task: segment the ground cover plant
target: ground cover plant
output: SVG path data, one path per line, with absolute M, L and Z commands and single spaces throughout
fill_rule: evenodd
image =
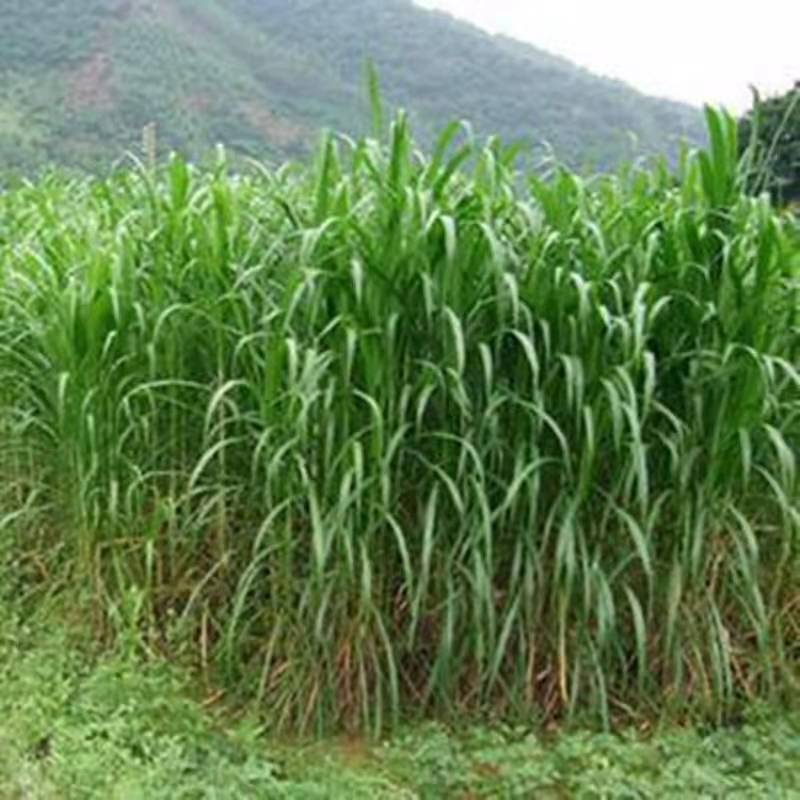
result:
M 0 407 L 2 551 L 14 577 L 8 593 L 44 582 L 52 593 L 90 595 L 89 618 L 98 636 L 123 642 L 132 653 L 189 659 L 201 680 L 260 708 L 276 731 L 378 730 L 409 716 L 583 719 L 606 725 L 662 715 L 730 723 L 753 700 L 787 701 L 794 696 L 800 645 L 798 610 L 799 244 L 796 222 L 743 191 L 734 119 L 709 111 L 709 150 L 685 153 L 676 174 L 660 163 L 587 179 L 553 163 L 545 173 L 516 174 L 517 153 L 493 140 L 478 146 L 458 124 L 447 129 L 430 157 L 417 152 L 402 114 L 387 128 L 375 103 L 375 137 L 357 141 L 327 136 L 313 165 L 231 172 L 223 156 L 203 170 L 176 158 L 162 167 L 142 165 L 104 180 L 48 177 L 0 196 Z
M 5 799 L 54 800 L 101 798 L 132 800 L 151 798 L 279 798 L 288 796 L 277 780 L 278 769 L 257 742 L 260 731 L 256 725 L 217 717 L 201 707 L 201 698 L 192 698 L 186 678 L 164 662 L 144 664 L 130 659 L 123 651 L 101 654 L 86 641 L 86 629 L 78 633 L 56 613 L 37 615 L 35 621 L 4 603 L 0 639 L 0 797 Z
M 797 798 L 796 764 L 800 753 L 800 717 L 795 713 L 751 709 L 738 727 L 728 729 L 631 731 L 616 735 L 587 732 L 544 736 L 525 727 L 460 725 L 456 730 L 437 722 L 402 729 L 379 743 L 356 737 L 336 737 L 318 741 L 284 740 L 266 735 L 268 727 L 252 716 L 209 700 L 186 673 L 162 661 L 143 660 L 122 648 L 98 649 L 85 627 L 65 616 L 58 604 L 2 603 L 0 632 L 0 797 L 34 800 L 146 799 L 259 798 L 266 800 L 373 800 L 438 800 L 442 798 L 677 798 L 682 797 Z

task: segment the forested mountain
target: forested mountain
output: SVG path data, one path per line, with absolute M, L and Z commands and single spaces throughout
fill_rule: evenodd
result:
M 674 152 L 679 137 L 701 138 L 700 114 L 691 107 L 645 96 L 621 83 L 597 77 L 567 61 L 510 39 L 492 36 L 443 14 L 420 9 L 409 0 L 4 0 L 0 5 L 0 169 L 30 170 L 50 162 L 101 170 L 129 150 L 138 150 L 143 126 L 156 122 L 160 150 L 177 149 L 197 158 L 219 141 L 238 153 L 270 158 L 299 157 L 308 152 L 322 126 L 354 133 L 364 130 L 368 118 L 362 75 L 367 58 L 375 63 L 387 102 L 408 108 L 423 140 L 445 121 L 467 117 L 479 133 L 498 133 L 506 140 L 547 141 L 564 160 L 603 167 L 636 152 Z

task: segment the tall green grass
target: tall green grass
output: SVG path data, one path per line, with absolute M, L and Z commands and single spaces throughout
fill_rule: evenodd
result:
M 722 720 L 747 698 L 782 698 L 795 689 L 800 652 L 797 452 L 800 444 L 800 237 L 788 217 L 743 192 L 734 119 L 709 111 L 709 150 L 685 153 L 676 175 L 660 164 L 586 179 L 554 164 L 546 175 L 515 173 L 515 153 L 495 142 L 477 146 L 459 126 L 448 127 L 430 157 L 416 151 L 405 117 L 396 117 L 384 141 L 324 138 L 314 165 L 231 173 L 224 160 L 203 171 L 174 158 L 161 169 L 136 168 L 107 180 L 46 179 L 0 197 L 0 340 L 3 539 L 18 572 L 93 593 L 99 617 L 134 636 L 134 646 L 160 650 L 176 627 L 190 640 L 196 664 L 210 679 L 260 702 L 274 727 L 307 730 L 349 725 L 378 729 L 406 714 L 487 713 L 559 718 L 587 715 L 607 725 L 620 716 L 701 713 Z

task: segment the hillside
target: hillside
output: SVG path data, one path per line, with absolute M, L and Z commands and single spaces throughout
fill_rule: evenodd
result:
M 699 113 L 688 106 L 647 97 L 620 83 L 596 77 L 560 58 L 504 37 L 493 37 L 441 13 L 424 11 L 407 0 L 10 0 L 0 6 L 0 166 L 28 171 L 51 162 L 94 169 L 102 168 L 140 144 L 142 127 L 155 121 L 161 150 L 178 149 L 195 158 L 220 141 L 239 153 L 269 158 L 298 157 L 308 152 L 321 126 L 358 133 L 367 118 L 361 83 L 365 59 L 374 60 L 388 101 L 408 108 L 423 139 L 450 118 L 468 118 L 480 133 L 499 133 L 505 140 L 547 141 L 565 161 L 605 166 L 632 153 L 630 133 L 635 134 L 640 152 L 674 152 L 679 136 L 701 137 Z

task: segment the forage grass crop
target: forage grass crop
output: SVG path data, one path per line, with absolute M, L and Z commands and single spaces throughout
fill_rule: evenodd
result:
M 685 154 L 677 175 L 658 165 L 588 179 L 556 166 L 546 175 L 515 173 L 515 154 L 493 140 L 481 147 L 451 125 L 430 157 L 416 151 L 405 117 L 397 115 L 384 141 L 324 138 L 314 164 L 231 172 L 223 159 L 204 171 L 175 158 L 159 169 L 132 169 L 105 180 L 48 178 L 0 197 L 0 420 L 4 548 L 37 576 L 67 575 L 72 586 L 90 587 L 100 616 L 146 651 L 169 648 L 167 630 L 180 629 L 205 677 L 260 701 L 274 727 L 304 731 L 347 725 L 378 730 L 405 714 L 482 713 L 563 718 L 587 715 L 607 725 L 620 716 L 702 714 L 721 722 L 745 700 L 784 698 L 793 690 L 800 653 L 797 453 L 800 442 L 800 243 L 794 222 L 743 190 L 733 118 L 708 111 L 710 148 Z

